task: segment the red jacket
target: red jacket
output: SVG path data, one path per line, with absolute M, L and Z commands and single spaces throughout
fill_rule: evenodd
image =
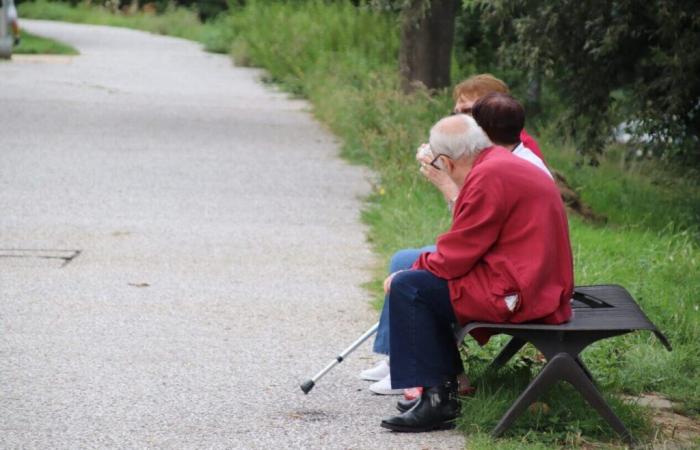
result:
M 542 160 L 545 165 L 547 165 L 546 161 L 536 141 L 523 129 L 520 134 L 520 139 L 524 146 L 531 150 L 535 154 Z
M 435 252 L 422 254 L 412 268 L 427 270 L 439 277 L 447 280 L 455 314 L 460 324 L 475 321 L 502 323 L 536 321 L 555 324 L 567 321 L 571 315 L 570 301 L 574 288 L 572 254 L 570 245 L 566 213 L 557 187 L 548 176 L 532 164 L 499 147 L 491 147 L 482 151 L 475 161 L 456 200 L 453 212 L 453 222 L 450 230 L 438 237 Z M 505 297 L 517 294 L 517 300 L 512 311 L 508 306 Z

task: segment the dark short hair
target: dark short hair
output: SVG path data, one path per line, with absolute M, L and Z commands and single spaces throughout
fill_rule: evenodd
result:
M 525 123 L 525 114 L 523 106 L 514 98 L 510 95 L 502 93 L 491 93 L 479 99 L 472 107 L 472 115 L 478 124 L 484 131 L 492 142 L 499 144 L 514 144 L 520 142 L 520 135 Z

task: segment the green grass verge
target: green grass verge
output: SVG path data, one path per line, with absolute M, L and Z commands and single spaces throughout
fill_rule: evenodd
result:
M 263 66 L 269 74 L 269 80 L 312 102 L 316 116 L 343 140 L 343 154 L 349 161 L 369 166 L 380 175 L 362 217 L 369 226 L 368 238 L 380 257 L 375 280 L 368 284 L 380 300 L 380 288 L 388 258 L 397 249 L 427 244 L 449 226 L 450 218 L 439 194 L 418 173 L 414 157 L 415 147 L 425 140 L 430 125 L 450 110 L 451 101 L 447 92 L 431 97 L 421 92 L 406 96 L 399 91 L 396 65 L 399 41 L 396 17 L 352 6 L 347 2 L 326 2 L 321 0 L 268 2 L 248 0 L 245 8 L 238 8 L 205 27 L 184 19 L 130 16 L 108 21 L 82 10 L 74 20 L 64 12 L 47 17 L 44 10 L 36 12 L 40 17 L 134 27 L 200 40 L 210 49 L 231 53 L 237 63 Z M 642 407 L 619 403 L 613 394 L 657 391 L 679 402 L 686 414 L 700 415 L 700 353 L 697 344 L 700 333 L 700 251 L 697 225 L 700 221 L 700 187 L 697 181 L 681 177 L 656 163 L 636 163 L 633 168 L 621 166 L 619 149 L 611 149 L 599 168 L 580 167 L 575 152 L 558 137 L 555 129 L 540 129 L 540 142 L 550 165 L 564 173 L 591 206 L 609 219 L 606 225 L 593 225 L 571 216 L 571 229 L 577 284 L 618 283 L 628 288 L 646 312 L 670 338 L 675 350 L 668 354 L 649 333 L 637 333 L 604 341 L 587 350 L 583 357 L 623 420 L 636 436 L 649 440 L 655 431 Z M 618 443 L 607 427 L 565 387 L 556 388 L 544 400 L 549 409 L 522 417 L 505 440 L 494 441 L 482 432 L 489 429 L 536 366 L 531 348 L 506 369 L 507 381 L 500 375 L 478 378 L 481 388 L 477 397 L 466 401 L 460 428 L 469 434 L 469 448 L 534 449 L 586 445 L 593 440 L 597 447 Z M 471 374 L 477 373 L 499 349 L 499 338 L 484 348 L 468 343 L 466 360 Z M 172 13 L 192 17 L 189 11 Z
M 74 48 L 68 45 L 55 40 L 39 36 L 26 32 L 22 32 L 20 45 L 16 46 L 13 50 L 13 54 L 41 54 L 64 55 L 77 55 L 78 51 Z
M 181 7 L 173 7 L 161 14 L 154 14 L 141 12 L 127 13 L 119 11 L 115 12 L 103 7 L 82 3 L 72 8 L 69 4 L 44 0 L 21 3 L 18 7 L 21 18 L 52 20 L 80 23 L 114 26 L 136 29 L 151 32 L 157 34 L 169 35 L 202 42 L 206 41 L 211 43 L 206 50 L 213 51 L 223 51 L 223 48 L 214 46 L 220 29 L 212 24 L 203 24 L 198 18 L 194 11 Z
M 603 441 L 618 445 L 619 438 L 607 424 L 582 398 L 571 386 L 560 384 L 544 395 L 523 414 L 505 434 L 499 442 L 508 449 L 507 443 L 530 444 L 536 447 L 541 445 L 556 446 L 575 446 L 594 441 Z M 476 380 L 477 391 L 473 397 L 467 397 L 462 400 L 462 414 L 458 427 L 470 436 L 470 449 L 472 445 L 471 436 L 489 432 L 495 425 L 503 414 L 526 387 L 534 371 L 539 370 L 538 364 L 530 363 L 507 367 L 496 374 L 480 374 Z M 636 431 L 635 436 L 642 440 L 649 440 L 653 435 L 649 412 L 628 402 L 624 402 L 608 393 L 606 399 L 627 427 Z

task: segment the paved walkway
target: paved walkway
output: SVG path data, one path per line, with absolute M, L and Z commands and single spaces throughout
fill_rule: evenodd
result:
M 19 58 L 0 67 L 0 448 L 34 448 L 463 448 L 464 440 L 456 431 L 416 435 L 394 434 L 379 428 L 380 419 L 392 412 L 394 399 L 370 395 L 355 374 L 374 361 L 367 345 L 326 377 L 307 398 L 299 391 L 298 383 L 315 372 L 377 319 L 360 284 L 369 279 L 372 260 L 359 219 L 361 197 L 369 192 L 366 173 L 339 160 L 336 140 L 311 119 L 304 105 L 257 83 L 258 71 L 232 67 L 227 57 L 203 53 L 195 43 L 128 30 L 24 20 L 27 30 L 66 41 L 81 50 L 75 58 Z

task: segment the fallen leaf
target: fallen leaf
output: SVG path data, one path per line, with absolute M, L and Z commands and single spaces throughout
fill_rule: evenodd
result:
M 535 402 L 528 407 L 529 412 L 533 414 L 547 414 L 549 413 L 551 408 L 546 403 L 542 402 Z

